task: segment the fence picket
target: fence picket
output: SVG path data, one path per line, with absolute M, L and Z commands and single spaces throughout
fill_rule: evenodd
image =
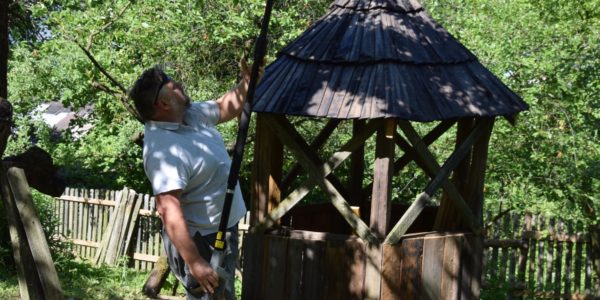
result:
M 142 245 L 140 253 L 145 254 L 147 253 L 148 249 L 148 242 L 150 238 L 150 234 L 148 233 L 150 228 L 149 224 L 150 218 L 148 217 L 144 217 L 142 223 L 144 235 L 143 239 L 144 241 Z M 149 266 L 148 262 L 144 261 L 141 261 L 140 265 L 141 263 L 142 270 L 148 270 Z M 144 209 L 150 209 L 150 204 L 147 200 L 143 205 L 144 205 Z
M 88 224 L 89 216 L 89 211 L 90 205 L 84 205 L 84 203 L 80 203 L 81 208 L 83 217 L 81 221 L 82 225 L 81 226 L 82 230 L 81 235 L 81 239 L 84 240 L 89 240 L 88 233 L 89 228 Z M 86 246 L 83 246 L 83 252 L 82 250 L 83 257 L 88 258 L 89 256 L 89 251 L 90 247 Z M 90 191 L 86 190 L 86 194 L 90 199 L 94 197 L 92 191 Z
M 524 285 L 523 288 L 525 288 L 525 280 L 526 276 L 527 262 L 529 251 L 529 244 L 524 236 L 524 230 L 521 235 L 521 238 L 523 242 L 523 247 L 519 248 L 518 271 L 518 275 L 517 279 L 519 283 Z M 523 225 L 526 231 L 531 231 L 531 224 L 532 220 L 531 215 L 529 213 L 524 216 L 524 220 Z M 515 236 L 518 231 L 518 227 L 515 231 Z
M 510 248 L 506 247 L 500 249 L 501 253 L 500 260 L 498 266 L 498 270 L 499 278 L 502 282 L 506 282 L 507 278 L 508 267 L 509 267 L 507 263 L 505 263 L 509 261 L 509 254 Z M 510 229 L 510 222 L 511 218 L 510 214 L 504 215 L 502 225 L 501 224 L 502 230 L 501 237 L 506 239 L 506 234 Z
M 557 240 L 554 247 L 555 251 L 554 272 L 554 281 L 553 283 L 555 296 L 559 296 L 561 292 L 563 281 L 561 280 L 562 268 L 563 252 L 564 242 L 561 240 Z M 557 220 L 555 226 L 556 233 L 560 236 L 563 232 L 563 224 L 561 220 Z
M 554 251 L 555 241 L 549 239 L 548 241 L 547 239 L 546 256 L 547 273 L 546 280 L 546 285 L 547 289 L 546 290 L 550 289 L 553 285 L 554 271 Z M 550 216 L 548 226 L 548 230 L 551 237 L 555 234 L 555 218 Z
M 572 274 L 573 270 L 572 265 L 572 256 L 573 242 L 569 239 L 565 244 L 565 248 L 566 252 L 565 256 L 565 260 L 564 285 L 564 291 L 566 295 L 571 294 L 574 289 L 572 287 Z M 567 234 L 571 235 L 574 231 L 573 223 L 568 223 L 567 226 Z
M 508 278 L 508 283 L 514 284 L 517 278 L 516 274 L 517 256 L 517 251 L 521 252 L 520 249 L 508 248 L 509 255 Z M 520 223 L 520 216 L 515 214 L 509 215 L 508 214 L 510 222 L 508 224 L 511 228 L 509 229 L 511 234 L 515 234 L 519 231 Z
M 587 243 L 585 249 L 586 254 L 585 269 L 585 293 L 587 294 L 591 294 L 592 292 L 592 268 L 591 264 L 592 260 L 591 250 L 589 244 L 590 243 Z
M 531 287 L 535 286 L 537 270 L 536 266 L 537 266 L 536 262 L 537 258 L 537 248 L 538 244 L 535 239 L 529 239 L 529 245 L 528 256 L 527 258 L 529 263 L 528 270 L 528 277 L 527 275 L 528 282 L 527 286 Z M 530 225 L 526 229 L 527 232 L 531 232 L 538 231 L 538 226 L 537 224 L 538 220 L 538 216 L 532 215 Z
M 73 235 L 73 215 L 74 203 L 72 202 L 68 202 L 68 220 L 67 225 L 68 223 L 67 231 L 67 235 L 69 238 L 73 238 L 72 233 Z M 72 192 L 72 196 L 77 197 L 77 189 L 74 189 L 70 192 Z
M 538 263 L 537 282 L 538 284 L 536 290 L 540 292 L 544 291 L 544 287 L 543 282 L 544 284 L 545 266 L 545 240 L 540 239 L 539 241 L 538 239 Z M 545 218 L 542 216 L 540 216 L 540 225 L 539 229 L 542 233 L 543 232 L 545 225 Z
M 581 292 L 585 290 L 582 287 L 581 274 L 583 263 L 582 265 L 583 247 L 583 242 L 580 241 L 579 237 L 581 236 L 581 232 L 583 232 L 583 225 L 580 221 L 576 225 L 578 238 L 575 244 L 575 261 L 574 284 L 574 292 Z

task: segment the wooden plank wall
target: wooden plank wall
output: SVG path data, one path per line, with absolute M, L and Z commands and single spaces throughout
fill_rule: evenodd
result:
M 553 299 L 557 298 L 570 299 L 581 299 L 592 298 L 595 292 L 592 283 L 598 280 L 593 273 L 590 256 L 589 237 L 582 223 L 571 223 L 552 217 L 539 216 L 528 214 L 524 216 L 513 214 L 505 214 L 499 218 L 488 227 L 487 238 L 484 244 L 485 248 L 484 269 L 483 279 L 484 289 L 506 289 L 508 293 L 516 297 L 520 296 L 531 297 L 538 299 Z
M 242 299 L 364 299 L 364 283 L 366 256 L 365 245 L 360 239 L 322 233 L 297 231 L 303 236 L 278 236 L 258 234 L 248 234 L 244 246 L 246 258 L 243 269 L 252 270 L 252 276 L 243 276 Z
M 385 244 L 377 250 L 382 252 L 383 265 L 381 269 L 368 253 L 368 246 L 360 239 L 356 237 L 305 231 L 293 231 L 283 236 L 267 234 L 249 234 L 244 246 L 248 256 L 244 269 L 242 299 L 479 299 L 479 289 L 473 291 L 473 287 L 478 287 L 479 280 L 473 279 L 470 273 L 481 259 L 481 255 L 477 255 L 478 248 L 473 247 L 480 244 L 473 235 L 439 233 L 411 235 L 395 245 Z M 368 264 L 376 264 L 381 274 L 379 281 L 381 289 L 378 295 L 367 295 Z

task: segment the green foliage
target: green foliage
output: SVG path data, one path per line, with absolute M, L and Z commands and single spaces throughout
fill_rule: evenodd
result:
M 598 167 L 600 162 L 600 145 L 598 141 L 600 94 L 600 22 L 598 16 L 600 1 L 531 0 L 527 1 L 465 1 L 457 0 L 435 1 L 424 1 L 429 12 L 447 29 L 478 56 L 481 61 L 530 105 L 530 110 L 521 114 L 516 126 L 512 127 L 506 122 L 497 122 L 490 147 L 486 193 L 487 209 L 495 211 L 508 208 L 520 211 L 527 210 L 557 215 L 570 218 L 586 218 L 589 222 L 597 221 L 595 214 L 590 208 L 597 210 L 600 206 L 597 196 L 600 192 Z
M 76 43 L 88 48 L 104 68 L 126 88 L 142 70 L 160 63 L 177 79 L 185 82 L 189 95 L 198 100 L 216 98 L 236 82 L 238 73 L 237 60 L 250 51 L 262 17 L 264 1 L 122 1 L 44 1 L 23 2 L 20 6 L 46 30 L 46 38 L 33 42 L 19 34 L 12 45 L 9 66 L 9 97 L 17 113 L 18 137 L 8 149 L 15 153 L 29 145 L 28 133 L 36 132 L 39 141 L 66 170 L 71 183 L 90 187 L 118 188 L 127 185 L 148 193 L 149 188 L 142 171 L 140 150 L 129 141 L 129 137 L 142 129 L 119 103 L 119 91 L 85 56 Z M 486 209 L 492 211 L 508 209 L 556 214 L 596 222 L 600 203 L 600 147 L 598 143 L 598 129 L 600 125 L 600 34 L 599 1 L 536 0 L 516 1 L 482 0 L 426 0 L 424 4 L 428 12 L 457 38 L 477 55 L 482 62 L 527 102 L 532 107 L 521 115 L 515 127 L 499 119 L 492 136 L 486 185 Z M 326 11 L 329 1 L 277 1 L 271 22 L 268 59 Z M 30 122 L 29 112 L 40 103 L 55 99 L 76 109 L 89 105 L 94 105 L 94 113 L 77 122 L 95 125 L 83 138 L 67 133 L 56 141 L 50 129 Z M 395 182 L 398 200 L 412 199 L 428 179 L 411 164 Z M 431 147 L 441 161 L 454 146 L 452 138 L 444 138 Z M 345 126 L 338 138 L 321 149 L 326 157 L 338 143 L 346 140 L 352 126 Z M 241 181 L 248 183 L 252 153 L 249 143 Z M 235 123 L 222 126 L 227 144 L 233 144 L 235 135 Z M 370 168 L 374 149 L 368 146 L 366 168 Z M 345 163 L 335 174 L 345 177 L 349 167 Z M 323 124 L 317 123 L 300 130 L 312 132 Z
M 119 99 L 121 91 L 93 66 L 78 44 L 88 49 L 99 63 L 126 89 L 145 68 L 160 64 L 176 79 L 185 83 L 188 94 L 194 99 L 204 100 L 217 98 L 238 81 L 238 60 L 251 52 L 254 40 L 257 35 L 264 8 L 264 1 L 129 1 L 60 1 L 44 0 L 21 3 L 21 7 L 38 22 L 37 27 L 46 29 L 46 38 L 33 44 L 29 39 L 19 38 L 12 44 L 9 65 L 9 98 L 15 107 L 18 138 L 10 142 L 10 153 L 18 153 L 30 145 L 29 133 L 36 132 L 39 142 L 65 170 L 69 185 L 85 186 L 89 188 L 118 188 L 127 185 L 141 192 L 150 192 L 141 164 L 141 150 L 128 139 L 143 128 L 127 113 Z M 272 60 L 276 51 L 300 33 L 310 22 L 324 12 L 328 1 L 278 1 L 274 12 L 270 29 L 270 49 L 268 60 Z M 89 105 L 94 107 L 94 113 L 72 123 L 71 127 L 90 123 L 93 127 L 87 135 L 80 137 L 65 131 L 57 141 L 56 135 L 39 123 L 29 124 L 31 111 L 40 103 L 56 100 L 76 110 Z M 236 126 L 230 123 L 224 126 L 227 143 L 233 143 Z

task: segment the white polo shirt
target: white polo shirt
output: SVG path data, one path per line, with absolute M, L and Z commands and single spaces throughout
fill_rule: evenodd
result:
M 215 127 L 219 119 L 219 109 L 217 103 L 212 101 L 194 103 L 187 110 L 184 116 L 185 125 L 176 123 L 168 122 L 149 121 L 145 123 L 143 158 L 145 172 L 151 183 L 155 195 L 174 190 L 181 189 L 182 193 L 180 201 L 182 210 L 188 226 L 189 231 L 192 236 L 198 231 L 203 235 L 210 234 L 218 231 L 224 200 L 231 161 L 224 144 L 223 138 Z M 228 228 L 234 225 L 245 215 L 246 209 L 238 182 L 236 187 L 228 223 Z

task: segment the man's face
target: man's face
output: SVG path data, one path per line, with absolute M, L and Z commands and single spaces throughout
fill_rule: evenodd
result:
M 189 107 L 191 104 L 190 98 L 186 94 L 182 85 L 176 81 L 170 80 L 170 81 L 165 84 L 164 83 L 163 89 L 166 89 L 167 95 L 178 103 L 182 104 L 186 107 Z

